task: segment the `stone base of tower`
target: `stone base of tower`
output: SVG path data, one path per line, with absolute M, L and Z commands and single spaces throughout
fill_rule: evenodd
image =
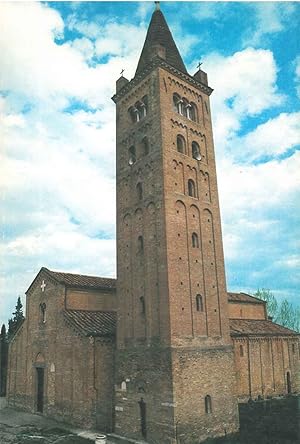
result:
M 115 433 L 127 437 L 152 443 L 167 444 L 193 444 L 199 443 L 210 437 L 215 437 L 235 433 L 238 429 L 238 411 L 235 390 L 232 348 L 228 346 L 216 348 L 180 348 L 176 349 L 151 347 L 147 349 L 132 348 L 117 352 L 115 404 Z
M 150 443 L 171 444 L 175 444 L 174 409 L 172 386 L 172 377 L 171 354 L 170 349 L 151 347 L 147 349 L 137 347 L 121 351 L 117 351 L 116 370 L 115 405 L 115 433 L 119 435 L 138 440 L 143 440 Z
M 172 351 L 174 404 L 176 405 L 175 418 L 177 442 L 181 444 L 197 444 L 207 439 L 232 434 L 238 431 L 239 425 L 237 400 L 235 394 L 235 383 L 233 353 L 231 345 L 222 347 L 200 348 L 179 348 Z

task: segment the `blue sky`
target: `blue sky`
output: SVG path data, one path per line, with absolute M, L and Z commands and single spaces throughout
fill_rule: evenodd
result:
M 18 295 L 22 296 L 42 266 L 57 270 L 115 277 L 115 112 L 111 97 L 121 70 L 128 79 L 133 77 L 154 5 L 150 2 L 1 2 L 0 7 L 0 42 L 1 64 L 0 87 L 1 177 L 1 216 L 0 323 L 6 322 L 14 308 Z M 228 290 L 253 292 L 262 287 L 271 289 L 279 299 L 286 298 L 299 305 L 300 259 L 299 255 L 300 123 L 299 99 L 300 95 L 300 73 L 299 38 L 300 4 L 294 2 L 161 2 L 161 6 L 189 72 L 193 75 L 200 60 L 214 90 L 211 98 Z

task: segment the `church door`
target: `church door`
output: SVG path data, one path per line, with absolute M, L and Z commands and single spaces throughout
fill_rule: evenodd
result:
M 141 428 L 142 435 L 146 440 L 147 435 L 146 420 L 146 404 L 143 399 L 142 397 L 141 400 L 139 402 L 140 410 Z
M 44 395 L 44 368 L 36 368 L 37 376 L 37 412 L 43 413 Z

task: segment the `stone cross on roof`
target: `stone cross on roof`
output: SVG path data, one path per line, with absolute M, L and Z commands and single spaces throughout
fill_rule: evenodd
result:
M 45 290 L 46 285 L 44 280 L 43 280 L 40 287 L 41 287 L 42 292 L 46 291 Z

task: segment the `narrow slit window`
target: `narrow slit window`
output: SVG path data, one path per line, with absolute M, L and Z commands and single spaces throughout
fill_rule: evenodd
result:
M 40 306 L 40 319 L 42 323 L 45 323 L 46 321 L 46 305 L 45 303 L 41 303 Z
M 196 197 L 196 193 L 195 184 L 193 180 L 191 179 L 189 179 L 188 182 L 188 195 L 192 197 Z
M 199 239 L 197 233 L 193 232 L 195 233 L 192 233 L 192 247 L 195 248 L 199 248 Z
M 144 245 L 143 238 L 144 237 L 140 236 L 138 238 L 138 251 L 139 253 L 143 253 L 144 249 Z
M 196 308 L 198 312 L 203 312 L 203 299 L 201 295 L 199 294 L 197 294 L 196 299 Z
M 240 356 L 243 357 L 244 356 L 244 352 L 243 345 L 240 345 L 239 349 L 240 347 Z
M 211 397 L 210 395 L 206 395 L 205 398 L 205 413 L 208 414 L 212 413 L 212 402 Z
M 143 198 L 143 187 L 141 182 L 139 182 L 136 187 L 137 191 L 137 194 L 138 200 L 142 200 Z
M 141 314 L 144 315 L 145 315 L 146 311 L 145 304 L 145 300 L 143 296 L 141 296 L 140 299 L 140 304 Z

